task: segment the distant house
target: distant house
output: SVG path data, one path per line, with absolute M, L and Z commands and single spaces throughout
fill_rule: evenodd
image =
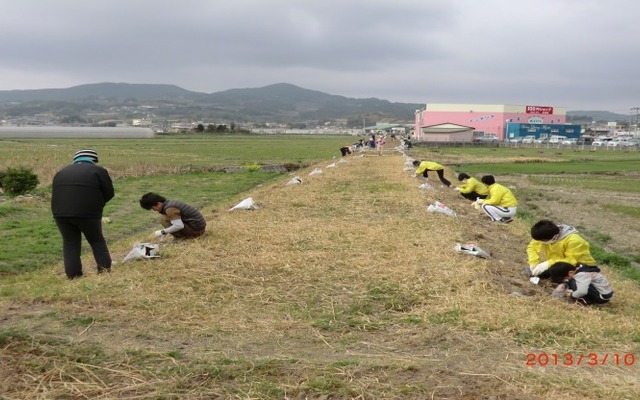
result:
M 440 124 L 421 127 L 419 133 L 418 140 L 426 142 L 472 142 L 473 138 L 474 128 L 472 127 L 450 123 L 442 123 Z

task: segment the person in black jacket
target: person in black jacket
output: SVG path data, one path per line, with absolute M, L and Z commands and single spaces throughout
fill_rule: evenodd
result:
M 195 207 L 178 200 L 167 200 L 164 196 L 151 192 L 143 195 L 139 202 L 141 207 L 147 210 L 154 210 L 161 214 L 160 223 L 165 228 L 154 232 L 156 237 L 162 237 L 170 233 L 174 238 L 179 240 L 198 237 L 205 233 L 206 221 L 204 217 Z
M 62 237 L 63 243 L 63 256 L 66 276 L 71 279 L 83 276 L 81 257 L 82 234 L 86 238 L 92 249 L 97 266 L 98 273 L 110 272 L 112 261 L 102 230 L 102 215 L 105 204 L 114 197 L 114 190 L 111 178 L 107 170 L 94 164 L 98 163 L 98 154 L 89 148 L 75 152 L 73 163 L 58 171 L 53 178 L 51 206 L 53 217 Z

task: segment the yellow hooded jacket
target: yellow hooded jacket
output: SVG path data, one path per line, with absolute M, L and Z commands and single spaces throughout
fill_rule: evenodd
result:
M 493 205 L 501 207 L 515 207 L 519 205 L 516 199 L 511 190 L 499 184 L 495 183 L 489 187 L 489 197 L 483 201 L 484 204 Z
M 489 189 L 482 183 L 475 178 L 470 176 L 466 181 L 459 189 L 460 193 L 468 194 L 474 192 L 480 195 L 489 195 Z
M 547 243 L 536 240 L 532 240 L 527 247 L 527 253 L 529 265 L 536 265 L 543 261 L 548 261 L 550 266 L 561 261 L 574 265 L 581 264 L 592 266 L 596 265 L 596 261 L 592 256 L 590 252 L 590 246 L 588 242 L 580 236 L 575 228 L 565 225 L 558 225 L 561 231 L 558 240 L 552 243 Z M 544 255 L 544 260 L 540 260 L 542 255 Z
M 444 170 L 443 166 L 435 162 L 426 161 L 422 161 L 415 172 L 416 175 L 420 175 L 423 174 L 425 170 L 432 171 Z

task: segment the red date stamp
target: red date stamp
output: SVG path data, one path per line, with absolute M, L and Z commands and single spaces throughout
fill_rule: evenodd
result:
M 533 367 L 538 366 L 542 367 L 549 366 L 565 366 L 569 367 L 576 366 L 602 366 L 606 365 L 625 366 L 633 366 L 636 361 L 636 356 L 632 353 L 627 353 L 623 354 L 617 353 L 608 353 L 600 354 L 594 353 L 578 354 L 566 353 L 562 354 L 554 353 L 527 353 L 525 365 Z

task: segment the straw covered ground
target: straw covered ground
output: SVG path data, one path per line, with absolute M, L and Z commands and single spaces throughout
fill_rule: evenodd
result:
M 616 290 L 616 298 L 604 307 L 582 308 L 551 298 L 551 286 L 533 286 L 520 271 L 526 265 L 527 223 L 519 219 L 510 224 L 493 224 L 455 191 L 441 185 L 435 176 L 429 179 L 434 189 L 419 189 L 420 180 L 404 170 L 406 160 L 399 152 L 382 155 L 351 156 L 327 169 L 332 160 L 295 172 L 304 183 L 285 187 L 292 174 L 248 192 L 258 209 L 229 211 L 231 204 L 205 209 L 209 233 L 195 241 L 161 244 L 161 259 L 115 265 L 112 273 L 103 277 L 90 269 L 82 280 L 66 281 L 61 264 L 3 282 L 2 317 L 0 399 L 66 398 L 311 399 L 519 399 L 602 398 L 637 399 L 640 393 L 637 355 L 640 336 L 637 286 L 604 267 Z M 454 252 L 455 244 L 474 242 L 493 257 L 485 259 Z M 110 245 L 116 259 L 124 257 L 134 243 L 151 239 L 140 237 Z M 457 217 L 427 211 L 427 206 L 438 200 L 456 211 Z M 316 167 L 324 173 L 308 175 Z

